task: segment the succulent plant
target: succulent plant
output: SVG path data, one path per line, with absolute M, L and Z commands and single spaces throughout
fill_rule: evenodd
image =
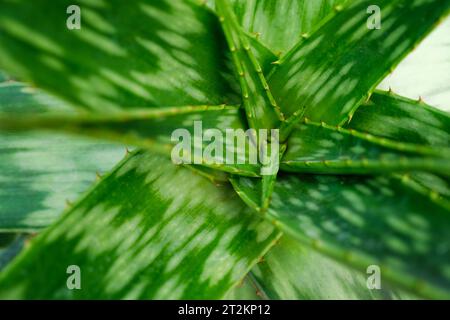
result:
M 178 0 L 80 1 L 16 0 L 0 1 L 0 161 L 0 287 L 0 298 L 36 299 L 222 299 L 329 299 L 450 298 L 450 117 L 446 112 L 388 91 L 377 90 L 378 85 L 450 12 L 449 0 L 222 0 L 210 1 Z M 198 140 L 207 131 L 225 135 L 227 131 L 270 130 L 277 133 L 242 147 L 229 140 L 221 141 L 211 158 L 206 157 L 204 140 L 193 146 L 194 163 L 173 164 L 173 132 L 182 129 Z M 243 161 L 254 150 L 276 160 L 275 170 L 263 173 L 268 164 Z M 199 136 L 195 125 L 200 123 L 204 132 Z M 381 14 L 376 22 L 370 20 L 372 14 Z M 219 150 L 231 153 L 231 162 Z M 94 186 L 87 187 L 98 172 Z

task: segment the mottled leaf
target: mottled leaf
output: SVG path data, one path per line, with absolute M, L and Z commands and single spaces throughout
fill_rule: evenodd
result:
M 371 174 L 398 171 L 424 170 L 450 176 L 450 153 L 438 149 L 434 149 L 427 146 L 403 143 L 338 127 L 332 127 L 324 123 L 318 123 L 307 121 L 303 124 L 298 126 L 293 132 L 288 141 L 289 147 L 281 163 L 282 170 L 300 172 L 334 174 Z
M 89 113 L 85 114 L 70 115 L 58 114 L 45 115 L 41 117 L 22 115 L 18 117 L 10 114 L 0 115 L 0 131 L 7 132 L 27 131 L 37 129 L 54 130 L 64 132 L 68 132 L 116 141 L 149 149 L 172 158 L 175 161 L 190 164 L 204 165 L 224 171 L 247 176 L 259 176 L 260 172 L 258 161 L 252 162 L 251 154 L 257 155 L 257 147 L 251 138 L 245 135 L 245 120 L 241 116 L 239 107 L 220 105 L 222 106 L 186 106 L 149 110 L 143 109 L 103 115 Z M 239 144 L 235 137 L 245 138 L 245 144 Z
M 0 231 L 19 231 L 26 232 L 35 231 L 45 227 L 54 222 L 60 213 L 67 205 L 66 201 L 73 201 L 96 180 L 96 175 L 112 168 L 125 154 L 125 147 L 100 141 L 85 139 L 64 135 L 55 135 L 31 131 L 24 133 L 1 133 L 0 144 Z M 15 82 L 0 83 L 0 112 L 14 114 L 18 117 L 28 116 L 33 118 L 51 112 L 71 112 L 71 108 L 60 100 L 36 90 Z
M 381 278 L 381 289 L 369 289 L 367 282 L 372 273 L 368 273 L 365 268 L 353 269 L 326 256 L 300 243 L 285 234 L 277 243 L 251 271 L 259 287 L 268 298 L 288 300 L 314 300 L 323 299 L 344 300 L 362 299 L 366 300 L 379 299 L 412 299 L 416 297 L 397 290 L 392 290 L 387 282 Z
M 422 101 L 415 101 L 395 95 L 393 92 L 386 92 L 378 91 L 374 93 L 369 101 L 358 108 L 351 122 L 347 126 L 348 128 L 359 130 L 385 138 L 392 139 L 401 142 L 414 143 L 432 147 L 436 149 L 441 153 L 446 153 L 450 146 L 450 118 L 449 114 L 427 105 Z M 449 178 L 422 172 L 412 172 L 410 177 L 425 188 L 429 190 L 431 196 L 436 197 L 450 201 Z
M 348 177 L 342 178 L 334 176 L 289 175 L 279 177 L 273 193 L 271 206 L 264 216 L 296 239 L 320 252 L 355 268 L 366 268 L 370 265 L 380 266 L 382 278 L 411 292 L 416 295 L 429 298 L 450 298 L 450 236 L 448 232 L 450 226 L 449 211 L 436 200 L 410 186 L 410 181 L 386 177 Z M 255 179 L 243 178 L 234 178 L 233 185 L 245 202 L 255 208 Z
M 315 0 L 311 1 L 305 0 L 280 1 L 274 0 L 232 0 L 234 10 L 242 27 L 249 33 L 257 35 L 259 39 L 275 52 L 286 52 L 304 36 L 314 31 L 323 19 L 334 12 L 334 7 L 339 6 L 347 0 Z
M 53 2 L 45 0 L 21 1 L 2 1 L 0 5 L 0 67 L 23 80 L 29 81 L 62 97 L 78 107 L 99 111 L 166 106 L 181 106 L 193 104 L 209 104 L 238 103 L 239 99 L 230 82 L 232 74 L 227 66 L 226 45 L 218 20 L 209 10 L 193 1 L 153 1 L 133 0 L 125 2 L 117 0 L 105 2 L 84 0 L 78 2 L 81 12 L 81 30 L 66 28 L 66 22 L 70 15 L 65 12 L 73 2 L 68 0 Z
M 286 118 L 301 108 L 306 107 L 306 117 L 316 121 L 324 121 L 333 125 L 343 124 L 349 119 L 360 104 L 365 101 L 381 80 L 418 44 L 449 11 L 450 1 L 409 0 L 379 0 L 375 2 L 371 0 L 358 0 L 352 2 L 330 20 L 323 25 L 306 40 L 302 41 L 279 61 L 279 65 L 269 77 L 270 88 Z M 370 28 L 372 12 L 368 12 L 369 6 L 376 4 L 381 10 L 381 29 Z
M 420 101 L 415 101 L 401 97 L 390 92 L 376 91 L 368 102 L 359 107 L 348 127 L 382 137 L 404 142 L 429 145 L 439 147 L 450 148 L 450 114 L 431 107 Z
M 167 298 L 208 299 L 220 298 L 240 282 L 251 267 L 279 236 L 272 225 L 262 221 L 248 210 L 229 187 L 217 188 L 205 179 L 183 168 L 173 166 L 169 161 L 139 150 L 127 158 L 60 219 L 54 226 L 41 233 L 21 255 L 0 274 L 0 298 L 41 298 L 52 299 L 91 298 L 162 299 Z M 79 266 L 81 274 L 81 290 L 69 290 L 66 284 L 69 275 L 65 272 L 70 265 Z

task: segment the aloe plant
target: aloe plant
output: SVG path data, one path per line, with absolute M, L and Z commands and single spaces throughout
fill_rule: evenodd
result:
M 375 88 L 450 12 L 450 1 L 432 0 L 258 0 L 226 0 L 206 1 L 180 0 L 78 1 L 80 28 L 66 28 L 71 0 L 0 1 L 0 153 L 0 298 L 7 299 L 222 299 L 328 299 L 450 298 L 450 116 L 430 105 Z M 213 163 L 202 154 L 193 164 L 174 165 L 171 160 L 174 144 L 170 135 L 179 128 L 197 137 L 195 123 L 200 121 L 204 130 L 275 129 L 280 134 L 248 148 L 273 155 L 275 143 L 280 145 L 278 170 L 262 175 L 263 164 L 220 161 Z M 382 10 L 381 28 L 368 28 L 368 7 L 376 5 Z M 367 271 L 376 266 L 382 287 L 370 288 Z M 239 158 L 251 152 L 226 141 L 223 147 Z

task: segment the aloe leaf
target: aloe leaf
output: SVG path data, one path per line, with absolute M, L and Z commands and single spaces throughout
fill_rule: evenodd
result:
M 55 114 L 48 114 L 40 117 L 32 116 L 22 116 L 0 115 L 0 131 L 8 132 L 27 131 L 35 129 L 41 129 L 75 133 L 124 143 L 145 148 L 170 157 L 174 160 L 187 164 L 203 165 L 230 173 L 255 177 L 260 175 L 260 167 L 258 163 L 251 163 L 250 153 L 257 154 L 257 148 L 250 138 L 246 139 L 245 144 L 241 145 L 235 141 L 234 136 L 239 131 L 244 139 L 245 120 L 242 119 L 239 107 L 222 105 L 218 106 L 194 106 L 168 107 L 152 110 L 147 109 L 113 113 L 109 115 L 102 115 L 89 113 L 73 115 Z M 206 138 L 207 132 L 212 132 L 218 130 L 218 137 Z M 173 148 L 177 145 L 187 153 L 178 152 Z M 221 146 L 210 152 L 206 152 L 209 145 L 213 147 Z M 232 155 L 236 160 L 228 159 Z
M 112 168 L 125 154 L 125 147 L 120 145 L 107 143 L 100 141 L 73 137 L 65 135 L 55 135 L 31 131 L 19 133 L 2 133 L 0 140 L 0 231 L 15 232 L 30 232 L 39 230 L 54 222 L 62 210 L 67 206 L 67 202 L 73 200 L 96 180 L 96 173 L 102 173 Z M 13 114 L 17 117 L 34 117 L 53 112 L 71 112 L 71 108 L 59 100 L 40 91 L 15 82 L 0 83 L 0 112 Z
M 251 127 L 255 129 L 272 129 L 278 127 L 279 121 L 283 119 L 278 107 L 271 93 L 263 73 L 263 69 L 253 53 L 250 43 L 238 24 L 235 16 L 227 0 L 216 0 L 216 9 L 224 31 L 231 53 L 235 69 L 238 76 L 241 88 L 243 103 L 246 111 L 247 119 Z
M 396 95 L 392 92 L 376 91 L 372 96 L 369 101 L 359 107 L 352 120 L 346 127 L 366 132 L 375 135 L 404 142 L 429 145 L 437 147 L 450 148 L 450 115 L 447 113 L 427 105 L 422 101 L 416 101 Z
M 234 189 L 244 201 L 247 205 L 251 207 L 257 211 L 265 212 L 269 207 L 273 191 L 276 181 L 279 170 L 279 166 L 277 166 L 274 171 L 271 167 L 271 174 L 264 174 L 259 178 L 254 180 L 257 182 L 252 186 L 251 195 L 246 194 L 251 191 L 246 189 L 246 193 L 240 193 L 239 189 Z M 286 145 L 281 145 L 278 152 L 280 160 L 281 159 L 286 150 Z M 235 181 L 241 181 L 237 178 L 232 175 L 233 176 L 228 177 L 232 184 Z M 263 165 L 262 170 L 265 169 Z
M 251 272 L 261 290 L 271 299 L 294 300 L 326 299 L 343 300 L 364 299 L 362 300 L 383 299 L 413 299 L 416 297 L 396 289 L 393 289 L 383 280 L 380 289 L 369 289 L 367 284 L 369 276 L 366 269 L 355 270 L 324 255 L 300 243 L 291 237 L 284 235 L 276 244 L 252 270 Z
M 391 91 L 386 92 L 380 91 L 376 91 L 368 102 L 359 107 L 352 120 L 347 126 L 349 128 L 359 130 L 385 138 L 391 139 L 402 142 L 419 144 L 432 147 L 444 153 L 450 148 L 450 117 L 448 113 L 441 111 L 426 104 L 421 100 L 416 101 L 396 95 Z M 439 197 L 443 200 L 450 201 L 449 183 L 449 178 L 422 172 L 411 172 L 410 178 L 426 188 L 433 197 Z
M 264 217 L 302 243 L 336 260 L 360 270 L 372 265 L 380 266 L 382 279 L 399 286 L 416 295 L 428 298 L 450 298 L 449 256 L 450 242 L 448 231 L 450 224 L 448 217 L 449 210 L 427 194 L 412 188 L 408 180 L 386 177 L 352 177 L 297 175 L 279 176 L 272 197 L 271 205 Z M 233 185 L 239 194 L 246 203 L 255 208 L 258 198 L 254 191 L 256 180 L 239 177 L 232 180 Z
M 13 2 L 3 1 L 0 5 L 0 27 L 2 31 L 0 38 L 0 67 L 25 81 L 29 81 L 62 97 L 78 107 L 102 112 L 133 108 L 206 104 L 239 103 L 239 98 L 230 80 L 232 76 L 224 48 L 225 40 L 218 20 L 208 9 L 192 1 L 147 1 L 133 0 L 125 2 L 114 0 L 107 3 L 80 2 L 81 16 L 81 30 L 69 30 L 66 26 L 66 21 L 69 17 L 65 10 L 74 2 L 66 0 L 53 3 L 45 0 L 30 1 L 22 0 Z
M 277 66 L 269 77 L 270 88 L 286 117 L 290 116 L 300 108 L 306 106 L 305 116 L 315 121 L 323 121 L 332 125 L 342 125 L 350 119 L 359 105 L 368 98 L 377 85 L 433 28 L 449 11 L 450 3 L 446 1 L 411 0 L 381 0 L 376 2 L 382 13 L 381 29 L 369 29 L 367 22 L 370 16 L 366 11 L 374 1 L 366 0 L 360 0 L 352 2 L 315 32 L 310 37 L 297 45 L 279 61 Z
M 240 24 L 249 34 L 257 34 L 260 41 L 265 44 L 275 52 L 286 52 L 305 35 L 310 34 L 320 23 L 323 19 L 334 12 L 333 8 L 342 4 L 347 0 L 316 0 L 312 1 L 304 0 L 283 1 L 269 0 L 234 0 L 232 2 L 234 11 L 238 18 Z
M 396 171 L 425 170 L 450 176 L 450 153 L 439 149 L 431 148 L 427 146 L 403 143 L 378 137 L 370 134 L 365 134 L 352 130 L 348 130 L 341 127 L 333 127 L 323 123 L 317 123 L 307 120 L 304 124 L 298 126 L 293 132 L 288 141 L 289 148 L 282 160 L 281 167 L 284 171 L 315 173 L 336 174 L 372 174 Z
M 24 252 L 9 265 L 0 275 L 0 298 L 84 299 L 89 298 L 161 299 L 166 298 L 211 299 L 224 297 L 245 275 L 251 267 L 270 247 L 279 235 L 273 226 L 254 216 L 228 186 L 217 188 L 205 179 L 185 169 L 173 166 L 170 161 L 138 150 L 129 156 L 104 178 L 54 225 L 39 235 Z M 78 265 L 81 273 L 81 290 L 69 290 L 65 284 L 69 275 L 65 272 L 70 265 Z

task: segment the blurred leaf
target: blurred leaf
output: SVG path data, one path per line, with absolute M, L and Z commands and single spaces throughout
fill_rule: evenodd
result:
M 367 278 L 371 275 L 366 273 L 366 269 L 355 270 L 303 245 L 285 234 L 277 243 L 252 270 L 252 274 L 255 278 L 258 285 L 270 299 L 297 300 L 312 300 L 327 299 L 340 300 L 361 299 L 365 300 L 380 299 L 411 299 L 416 297 L 397 290 L 391 290 L 385 281 L 381 280 L 381 289 L 367 289 Z
M 0 70 L 0 83 L 10 80 L 10 78 L 4 71 Z
M 211 299 L 224 297 L 245 275 L 254 263 L 268 250 L 279 235 L 273 226 L 254 216 L 229 187 L 217 188 L 208 181 L 183 168 L 177 168 L 165 159 L 138 151 L 121 163 L 53 226 L 38 236 L 27 249 L 0 274 L 0 298 L 91 299 L 113 298 L 138 299 Z M 65 284 L 69 275 L 65 272 L 70 265 L 78 265 L 81 271 L 81 290 L 69 290 Z
M 0 6 L 0 27 L 2 31 L 0 38 L 0 68 L 57 94 L 76 106 L 101 112 L 124 109 L 167 106 L 179 106 L 202 104 L 239 103 L 231 73 L 227 65 L 225 42 L 218 20 L 209 10 L 189 0 L 181 1 L 160 0 L 156 1 L 131 0 L 126 2 L 115 0 L 104 2 L 80 1 L 81 15 L 81 30 L 69 30 L 66 26 L 66 9 L 74 2 L 67 0 L 52 2 L 41 0 L 32 1 L 20 0 L 16 1 L 1 1 Z
M 392 139 L 401 142 L 414 143 L 432 147 L 438 150 L 441 154 L 446 153 L 450 146 L 450 115 L 447 113 L 427 105 L 422 101 L 416 101 L 398 96 L 390 92 L 385 92 L 377 91 L 366 104 L 359 107 L 348 127 L 352 129 L 359 130 L 385 138 Z M 412 172 L 409 177 L 423 187 L 426 188 L 432 197 L 438 197 L 447 202 L 450 208 L 450 181 L 448 177 L 444 177 L 424 172 Z M 449 169 L 444 174 L 448 176 Z M 445 165 L 441 168 L 445 169 Z
M 425 172 L 414 172 L 410 174 L 410 178 L 415 181 L 420 185 L 430 191 L 430 197 L 435 197 L 437 196 L 441 198 L 439 199 L 448 202 L 448 206 L 450 209 L 450 179 L 447 177 L 443 177 L 429 173 Z
M 257 154 L 257 147 L 248 137 L 243 146 L 234 140 L 235 134 L 245 139 L 245 121 L 241 116 L 239 107 L 222 105 L 220 106 L 187 106 L 167 108 L 152 110 L 136 110 L 104 115 L 92 113 L 72 115 L 56 114 L 48 114 L 41 117 L 31 115 L 19 116 L 8 114 L 4 115 L 0 114 L 0 131 L 7 132 L 16 132 L 40 129 L 67 132 L 120 142 L 130 145 L 142 147 L 167 156 L 177 161 L 183 159 L 184 163 L 200 164 L 220 170 L 236 174 L 255 177 L 260 175 L 259 164 L 250 162 L 250 153 Z M 182 154 L 175 149 L 175 145 L 183 146 L 186 153 Z M 236 160 L 231 162 L 228 157 L 234 156 Z M 211 138 L 206 138 L 209 131 Z M 214 148 L 220 145 L 221 148 Z
M 66 206 L 66 201 L 73 200 L 95 181 L 96 173 L 101 173 L 113 167 L 125 154 L 125 147 L 113 144 L 63 135 L 54 135 L 32 131 L 24 133 L 8 133 L 2 132 L 0 142 L 0 231 L 19 231 L 26 232 L 35 231 L 45 227 L 52 223 Z M 29 116 L 33 118 L 53 112 L 71 112 L 70 108 L 60 100 L 36 90 L 15 82 L 0 83 L 0 112 L 14 114 L 18 117 Z
M 306 120 L 304 124 L 298 126 L 293 132 L 288 142 L 289 148 L 281 163 L 282 169 L 287 171 L 329 174 L 371 174 L 398 171 L 425 170 L 450 176 L 450 152 L 445 152 L 441 149 L 432 148 L 428 146 L 403 143 L 343 128 L 330 126 L 324 123 L 320 124 Z
M 450 236 L 448 232 L 450 226 L 449 211 L 437 201 L 411 187 L 409 181 L 386 177 L 346 177 L 299 175 L 287 175 L 279 177 L 275 186 L 270 207 L 265 217 L 277 225 L 284 231 L 310 247 L 341 262 L 363 270 L 370 265 L 377 265 L 381 268 L 382 278 L 417 295 L 429 298 L 450 298 Z M 243 200 L 255 209 L 258 197 L 254 193 L 256 179 L 239 178 L 232 179 L 233 185 Z
M 379 0 L 376 4 L 382 9 L 381 29 L 368 29 L 367 22 L 370 16 L 367 12 L 368 7 L 374 3 L 370 0 L 358 0 L 353 2 L 319 28 L 310 38 L 300 42 L 287 54 L 281 58 L 278 66 L 269 77 L 270 88 L 282 111 L 288 117 L 301 108 L 307 107 L 305 116 L 315 121 L 324 121 L 332 125 L 341 125 L 349 119 L 360 104 L 365 101 L 378 84 L 433 28 L 441 18 L 448 14 L 450 7 L 449 1 L 408 0 Z

